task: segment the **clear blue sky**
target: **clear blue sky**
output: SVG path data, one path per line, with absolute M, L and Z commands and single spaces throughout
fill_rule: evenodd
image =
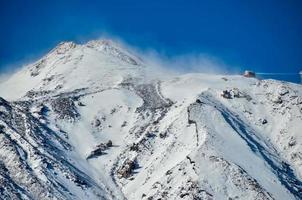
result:
M 105 1 L 81 0 L 59 0 L 0 0 L 0 71 L 11 66 L 15 66 L 28 60 L 37 58 L 45 53 L 59 42 L 65 40 L 80 41 L 97 38 L 104 32 L 118 36 L 130 44 L 142 48 L 153 48 L 164 52 L 169 56 L 175 56 L 187 53 L 206 53 L 217 57 L 230 65 L 242 66 L 242 69 L 247 68 L 257 71 L 272 72 L 299 72 L 302 68 L 302 0 L 198 0 L 176 0 L 172 1 L 156 0 L 151 1 L 135 0 L 111 0 Z

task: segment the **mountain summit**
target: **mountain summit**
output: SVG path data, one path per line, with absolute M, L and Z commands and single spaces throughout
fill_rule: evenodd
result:
M 150 67 L 139 57 L 117 43 L 109 40 L 95 40 L 82 45 L 64 41 L 35 63 L 25 66 L 0 85 L 0 197 L 6 199 L 175 199 L 302 199 L 302 137 L 300 133 L 302 129 L 302 90 L 301 85 L 273 80 L 261 80 L 239 76 L 214 75 L 195 73 L 154 78 L 148 78 Z
M 47 54 L 36 62 L 26 66 L 14 75 L 6 82 L 0 86 L 0 96 L 8 98 L 17 98 L 22 96 L 29 91 L 51 91 L 59 93 L 59 92 L 82 88 L 88 88 L 103 87 L 103 85 L 111 85 L 112 86 L 118 83 L 124 78 L 131 76 L 143 76 L 144 66 L 142 60 L 123 48 L 119 44 L 109 40 L 94 40 L 83 45 L 79 45 L 72 42 L 62 42 Z

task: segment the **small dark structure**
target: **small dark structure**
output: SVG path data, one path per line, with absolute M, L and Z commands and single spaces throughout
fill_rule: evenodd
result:
M 224 98 L 231 99 L 232 97 L 231 98 L 231 93 L 227 90 L 223 90 L 221 94 L 222 97 Z
M 246 70 L 243 75 L 245 77 L 251 78 L 251 77 L 255 78 L 256 76 L 255 72 L 247 70 Z

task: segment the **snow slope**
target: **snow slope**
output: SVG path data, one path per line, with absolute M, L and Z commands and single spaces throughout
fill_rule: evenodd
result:
M 150 78 L 150 68 L 137 56 L 120 45 L 108 40 L 96 40 L 80 45 L 69 42 L 61 43 L 48 54 L 33 64 L 26 66 L 0 85 L 0 114 L 0 197 L 6 199 L 153 199 L 302 199 L 302 135 L 302 89 L 300 85 L 272 80 L 260 80 L 238 76 L 232 76 L 201 74 L 187 74 L 162 78 Z M 230 95 L 225 99 L 220 93 L 225 90 Z

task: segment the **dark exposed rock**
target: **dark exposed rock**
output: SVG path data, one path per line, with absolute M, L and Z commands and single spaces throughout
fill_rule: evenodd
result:
M 127 125 L 127 121 L 124 121 L 121 126 L 122 127 L 128 126 Z
M 60 84 L 56 86 L 55 89 L 55 90 L 59 90 L 63 88 L 63 85 Z
M 88 160 L 89 159 L 98 157 L 102 155 L 104 151 L 102 148 L 97 148 L 91 152 L 87 157 L 86 159 Z
M 272 103 L 281 104 L 283 102 L 282 98 L 279 96 L 275 97 L 272 101 L 274 102 Z
M 69 159 L 65 153 L 71 150 L 71 146 L 64 140 L 59 137 L 55 131 L 43 124 L 26 109 L 18 103 L 9 103 L 0 99 L 0 107 L 3 112 L 3 104 L 6 108 L 7 115 L 0 115 L 0 123 L 5 125 L 6 129 L 1 133 L 0 142 L 1 149 L 0 164 L 0 199 L 71 199 L 75 195 L 70 191 L 70 187 L 64 187 L 62 178 L 57 178 L 56 174 L 62 174 L 65 178 L 70 180 L 70 184 L 84 188 L 99 189 L 94 180 L 78 169 Z M 38 177 L 36 172 L 41 173 L 47 180 L 47 184 Z M 34 169 L 30 162 L 35 162 L 39 163 Z M 13 135 L 19 139 L 11 137 Z M 63 190 L 67 192 L 62 193 Z
M 261 122 L 263 125 L 268 123 L 266 119 L 262 119 Z
M 0 124 L 0 133 L 4 130 L 5 126 L 4 126 Z
M 157 136 L 155 134 L 151 132 L 147 132 L 146 137 L 149 138 L 153 138 Z
M 116 110 L 118 109 L 115 108 L 111 109 L 110 114 L 114 114 L 114 113 L 118 111 Z
M 185 196 L 189 196 L 189 193 L 187 192 L 180 194 L 180 198 L 184 198 Z
M 188 156 L 185 157 L 189 160 L 190 164 L 195 164 L 195 161 L 194 161 Z
M 232 97 L 231 98 L 231 93 L 227 90 L 223 90 L 221 94 L 222 97 L 227 99 L 231 99 Z
M 110 140 L 106 143 L 101 143 L 95 147 L 95 149 L 88 155 L 86 159 L 89 159 L 96 158 L 104 154 L 106 154 L 106 150 L 108 150 L 111 146 L 112 148 L 112 141 Z
M 79 101 L 78 104 L 78 106 L 85 106 L 85 104 L 83 104 L 83 103 Z
M 291 137 L 288 143 L 288 147 L 289 145 L 291 147 L 296 145 L 296 141 L 294 137 Z
M 60 119 L 64 119 L 73 120 L 77 119 L 79 116 L 79 114 L 77 110 L 73 100 L 71 98 L 63 97 L 59 97 L 59 98 L 52 100 L 51 103 L 52 110 L 57 114 Z
M 243 96 L 243 94 L 242 96 L 238 88 L 233 88 L 230 92 L 234 98 L 239 98 Z
M 112 142 L 113 141 L 109 140 L 106 145 L 108 147 L 112 147 Z
M 130 146 L 130 150 L 133 151 L 138 151 L 139 149 L 139 144 L 135 143 L 134 143 Z
M 44 96 L 51 93 L 51 91 L 47 91 L 49 90 L 45 91 L 44 90 L 38 91 L 31 90 L 29 91 L 25 94 L 25 97 L 31 98 L 31 99 Z
M 4 99 L 1 97 L 0 98 L 0 106 L 9 107 L 9 103 Z
M 167 132 L 163 132 L 159 134 L 160 138 L 166 138 L 167 136 Z
M 173 171 L 169 170 L 164 174 L 167 175 L 171 175 L 173 173 L 171 172 Z
M 136 163 L 135 160 L 127 159 L 126 159 L 120 168 L 117 170 L 118 178 L 127 178 L 131 176 L 132 172 L 135 168 L 136 167 Z
M 93 123 L 95 127 L 99 127 L 101 125 L 101 121 L 99 119 L 95 119 L 94 123 Z
M 197 98 L 196 103 L 200 104 L 204 103 L 199 99 L 198 100 Z
M 35 76 L 39 75 L 41 69 L 45 67 L 46 65 L 46 59 L 42 59 L 38 61 L 37 61 L 30 70 L 31 74 L 31 76 L 35 77 Z
M 250 95 L 246 94 L 246 93 L 241 91 L 237 88 L 233 88 L 229 90 L 224 90 L 221 92 L 221 96 L 227 99 L 240 98 L 244 98 L 248 101 L 251 101 L 252 99 Z
M 286 86 L 281 86 L 283 87 L 278 88 L 278 94 L 282 96 L 287 95 L 285 94 L 289 94 L 289 92 L 288 88 L 284 87 Z
M 147 110 L 153 110 L 166 108 L 171 106 L 173 103 L 171 100 L 167 99 L 165 99 L 159 94 L 155 84 L 143 84 L 135 86 L 135 89 L 137 93 L 143 100 L 144 101 L 142 106 L 138 108 L 137 107 L 137 112 L 139 112 Z

